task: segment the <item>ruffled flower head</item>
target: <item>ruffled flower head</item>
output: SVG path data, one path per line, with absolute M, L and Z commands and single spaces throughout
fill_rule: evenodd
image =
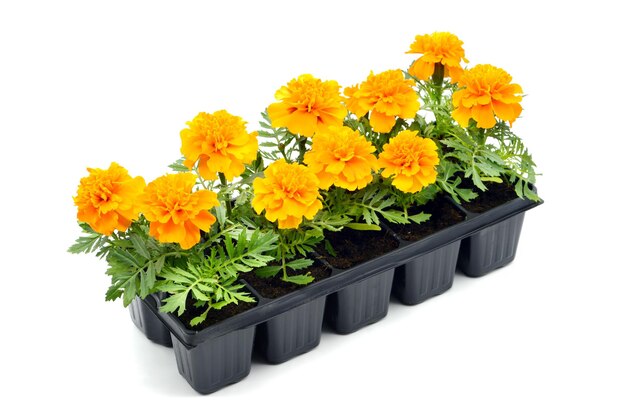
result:
M 341 126 L 348 111 L 343 107 L 339 84 L 334 80 L 323 81 L 308 74 L 304 74 L 295 79 L 291 80 L 287 85 L 280 88 L 275 95 L 277 102 L 270 105 L 267 110 L 273 127 L 286 127 L 291 133 L 311 137 L 321 128 L 332 126 Z
M 138 218 L 139 214 L 137 203 L 138 196 L 142 193 L 146 183 L 142 177 L 131 177 L 126 169 L 114 162 L 106 169 L 88 168 L 89 175 L 81 179 L 74 202 L 78 209 L 77 217 L 79 221 L 88 223 L 94 231 L 106 235 L 111 235 L 115 230 L 126 231 L 132 221 Z
M 358 132 L 346 127 L 330 127 L 325 131 L 319 132 L 313 137 L 311 148 L 304 156 L 304 162 L 316 175 L 320 181 L 319 188 L 326 189 L 333 185 L 350 190 L 363 188 L 373 179 L 372 172 L 377 166 L 377 161 L 374 155 L 375 147 Z
M 414 131 L 403 131 L 383 146 L 383 151 L 379 156 L 379 166 L 384 169 L 381 175 L 386 178 L 393 178 L 392 185 L 403 192 L 414 193 L 435 182 L 437 177 L 436 166 L 440 163 L 436 144 L 431 139 L 419 137 Z
M 296 163 L 290 164 L 283 160 L 278 160 L 269 165 L 264 172 L 265 178 L 256 178 L 253 183 L 254 198 L 251 203 L 255 211 L 260 215 L 265 209 L 265 217 L 272 222 L 278 221 L 278 228 L 283 229 L 298 228 L 304 217 L 311 220 L 322 207 L 318 186 L 319 181 L 313 172 L 307 167 Z
M 390 132 L 396 121 L 396 116 L 406 119 L 414 117 L 420 107 L 417 94 L 413 88 L 415 84 L 413 80 L 405 79 L 401 70 L 389 70 L 378 74 L 370 73 L 366 81 L 358 85 L 346 88 L 343 93 L 347 96 L 347 108 L 359 118 L 370 112 L 370 125 L 375 132 L 384 133 Z
M 182 249 L 189 249 L 200 241 L 200 230 L 209 231 L 216 219 L 208 210 L 219 205 L 216 193 L 208 190 L 200 190 L 193 193 L 193 188 L 196 183 L 197 177 L 191 173 L 166 174 L 148 184 L 142 197 L 142 210 L 145 217 L 150 223 L 150 235 L 163 243 L 179 243 Z
M 212 114 L 201 112 L 191 121 L 187 122 L 188 128 L 182 130 L 180 135 L 182 140 L 181 152 L 186 159 L 184 164 L 191 169 L 198 162 L 198 171 L 203 178 L 209 180 L 215 180 L 218 173 L 223 173 L 229 181 L 243 173 L 245 169 L 244 165 L 252 162 L 257 156 L 258 144 L 256 132 L 248 133 L 246 129 L 246 124 L 241 118 L 230 114 L 223 109 Z
M 436 63 L 441 63 L 444 67 L 445 75 L 449 75 L 453 80 L 457 80 L 462 73 L 461 61 L 467 63 L 468 61 L 465 57 L 465 52 L 462 46 L 463 42 L 455 35 L 447 32 L 433 32 L 435 33 L 424 35 L 417 35 L 406 54 L 424 54 L 413 63 L 408 72 L 415 77 L 421 80 L 427 80 L 433 75 Z
M 479 128 L 492 128 L 496 123 L 495 116 L 512 124 L 520 114 L 522 110 L 520 103 L 522 99 L 522 90 L 520 85 L 511 83 L 512 77 L 504 70 L 488 64 L 478 65 L 471 69 L 464 72 L 458 82 L 460 89 L 453 94 L 452 98 L 455 109 L 452 113 L 452 117 L 463 127 L 468 127 L 470 117 L 475 120 Z

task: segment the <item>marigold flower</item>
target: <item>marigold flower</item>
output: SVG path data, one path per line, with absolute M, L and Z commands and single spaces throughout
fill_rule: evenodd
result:
M 265 177 L 255 179 L 253 183 L 254 198 L 251 203 L 255 211 L 259 214 L 265 209 L 265 217 L 272 222 L 278 221 L 278 227 L 282 229 L 297 228 L 304 217 L 311 220 L 322 207 L 318 186 L 319 181 L 313 172 L 307 167 L 296 163 L 290 164 L 283 160 L 278 160 L 269 165 L 264 171 Z
M 439 162 L 439 158 L 436 144 L 431 139 L 419 137 L 414 131 L 403 131 L 383 146 L 383 151 L 379 156 L 379 164 L 383 169 L 382 176 L 386 178 L 393 177 L 392 184 L 401 191 L 409 193 L 415 193 L 436 181 L 437 174 L 436 167 Z
M 429 35 L 417 35 L 406 54 L 424 54 L 413 63 L 407 72 L 417 78 L 423 80 L 427 80 L 433 75 L 436 63 L 440 63 L 444 65 L 446 75 L 450 75 L 453 80 L 457 80 L 463 70 L 461 66 L 461 60 L 467 63 L 468 61 L 465 57 L 465 52 L 462 46 L 463 42 L 455 35 L 447 32 L 435 32 Z
M 243 173 L 245 169 L 244 165 L 252 162 L 257 156 L 258 144 L 256 132 L 248 133 L 246 129 L 246 122 L 239 117 L 232 115 L 223 109 L 212 114 L 201 112 L 191 121 L 187 122 L 188 128 L 182 130 L 180 134 L 182 141 L 181 152 L 186 159 L 185 164 L 190 169 L 198 162 L 198 171 L 204 179 L 213 180 L 217 179 L 217 173 L 223 173 L 229 181 Z
M 142 193 L 146 183 L 142 177 L 131 177 L 126 169 L 116 163 L 112 162 L 107 170 L 88 168 L 89 175 L 81 179 L 74 202 L 78 209 L 77 217 L 79 221 L 88 223 L 94 231 L 106 235 L 111 235 L 114 230 L 124 231 L 128 228 L 132 221 L 138 218 L 139 214 L 137 203 L 137 197 Z
M 512 124 L 520 114 L 522 110 L 520 103 L 522 99 L 522 90 L 520 85 L 511 83 L 512 77 L 504 70 L 488 64 L 483 64 L 466 71 L 460 78 L 458 84 L 461 89 L 455 92 L 452 98 L 455 109 L 452 113 L 452 117 L 463 127 L 467 127 L 470 117 L 476 121 L 479 128 L 491 128 L 497 123 L 494 115 Z
M 413 88 L 415 84 L 413 80 L 405 79 L 403 73 L 399 70 L 390 70 L 377 74 L 371 73 L 365 82 L 345 89 L 344 94 L 348 97 L 347 102 L 348 109 L 360 118 L 370 111 L 370 125 L 375 132 L 386 133 L 390 132 L 396 121 L 395 117 L 398 116 L 405 119 L 414 117 L 420 107 L 417 94 Z
M 358 132 L 346 127 L 330 127 L 326 130 L 318 133 L 313 137 L 311 149 L 304 156 L 304 161 L 320 180 L 319 188 L 328 189 L 332 184 L 350 190 L 364 188 L 373 178 L 371 172 L 377 168 L 377 161 L 374 155 L 375 147 Z
M 273 127 L 286 127 L 290 132 L 308 137 L 312 137 L 320 128 L 330 126 L 341 126 L 348 111 L 343 107 L 339 84 L 334 80 L 323 81 L 308 74 L 303 74 L 296 79 L 292 79 L 287 85 L 280 88 L 275 94 L 275 98 L 279 101 L 270 105 L 267 110 Z
M 209 231 L 216 219 L 208 210 L 219 205 L 216 193 L 208 190 L 200 190 L 193 193 L 193 188 L 196 183 L 197 177 L 191 173 L 164 174 L 147 185 L 141 200 L 143 214 L 150 223 L 150 235 L 163 243 L 179 243 L 183 249 L 189 249 L 200 241 L 200 230 Z

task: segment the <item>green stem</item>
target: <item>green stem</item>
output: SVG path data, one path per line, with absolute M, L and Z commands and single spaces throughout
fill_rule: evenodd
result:
M 297 158 L 298 163 L 302 164 L 304 159 L 304 155 L 306 152 L 306 137 L 298 136 L 296 140 L 298 144 L 298 148 L 299 152 L 298 159 Z
M 281 259 L 281 266 L 283 274 L 283 279 L 285 282 L 288 277 L 287 269 L 286 265 L 285 250 L 282 234 L 281 235 L 279 231 L 279 237 L 280 243 L 279 248 Z
M 432 81 L 435 87 L 435 103 L 440 106 L 442 95 L 442 90 L 445 68 L 443 64 L 439 63 L 435 63 L 434 72 L 432 76 Z
M 481 147 L 485 145 L 487 137 L 485 128 L 478 128 L 477 131 L 477 136 L 478 142 Z
M 228 220 L 232 218 L 232 208 L 231 197 L 229 193 L 225 193 L 225 201 L 227 216 Z M 226 179 L 224 174 L 220 172 L 221 173 L 218 173 L 220 181 L 223 187 L 226 188 L 228 187 L 228 183 Z

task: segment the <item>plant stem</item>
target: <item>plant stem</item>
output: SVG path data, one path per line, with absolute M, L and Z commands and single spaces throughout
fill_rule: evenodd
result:
M 283 238 L 282 234 L 279 231 L 279 237 L 280 243 L 279 248 L 278 246 L 280 252 L 281 260 L 282 265 L 281 266 L 283 274 L 283 281 L 287 281 L 288 276 L 286 264 L 285 253 Z
M 227 216 L 230 220 L 232 213 L 232 206 L 230 193 L 226 193 L 225 196 L 225 201 Z M 219 174 L 218 172 L 219 178 L 221 183 L 224 188 L 227 188 L 228 184 L 224 174 L 220 172 Z
M 440 105 L 442 96 L 442 88 L 445 70 L 444 64 L 439 63 L 435 63 L 434 71 L 432 77 L 432 81 L 435 86 L 435 101 L 436 105 Z
M 480 146 L 484 146 L 486 142 L 486 137 L 487 137 L 485 128 L 479 128 L 477 129 L 478 137 L 478 142 Z
M 296 140 L 298 144 L 298 147 L 299 153 L 297 161 L 301 164 L 303 163 L 304 155 L 306 152 L 306 137 L 298 136 Z

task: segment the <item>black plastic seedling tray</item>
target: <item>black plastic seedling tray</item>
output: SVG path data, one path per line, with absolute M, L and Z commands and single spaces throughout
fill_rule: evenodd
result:
M 134 322 L 152 341 L 168 346 L 167 332 L 171 333 L 179 371 L 199 393 L 209 393 L 242 379 L 249 373 L 251 352 L 254 346 L 272 363 L 279 363 L 310 350 L 319 344 L 323 318 L 339 333 L 351 333 L 386 316 L 391 290 L 402 303 L 414 305 L 451 288 L 456 267 L 471 277 L 481 276 L 512 261 L 515 254 L 525 212 L 541 203 L 517 198 L 481 214 L 473 213 L 455 204 L 466 216 L 465 220 L 414 242 L 404 241 L 388 230 L 399 242 L 399 247 L 388 253 L 345 270 L 333 268 L 330 277 L 311 284 L 296 291 L 276 299 L 263 298 L 251 285 L 249 290 L 257 296 L 258 304 L 254 307 L 200 331 L 190 330 L 175 315 L 159 312 L 160 301 L 157 295 L 152 295 L 140 302 L 135 300 L 131 312 Z M 158 318 L 162 328 L 154 321 Z

